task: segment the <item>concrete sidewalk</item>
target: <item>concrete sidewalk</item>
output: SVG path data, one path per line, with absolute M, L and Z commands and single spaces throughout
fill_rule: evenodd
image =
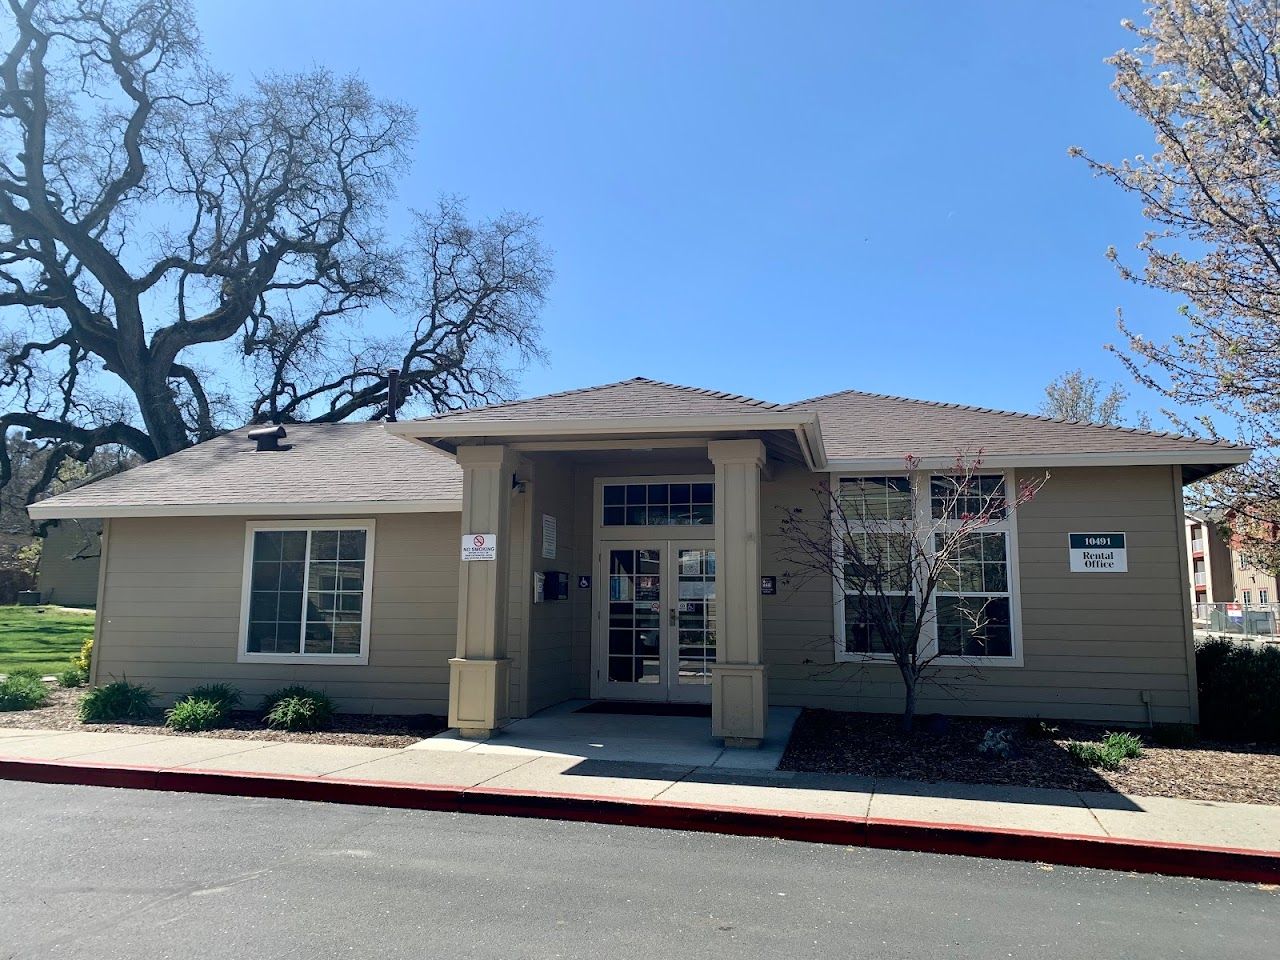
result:
M 688 716 L 647 716 L 640 718 L 633 714 L 586 713 L 582 710 L 592 701 L 570 700 L 542 710 L 532 716 L 509 723 L 492 738 L 480 741 L 460 738 L 455 730 L 446 731 L 412 745 L 409 749 L 567 757 L 584 760 L 622 761 L 668 767 L 698 767 L 758 771 L 776 771 L 800 713 L 799 707 L 771 707 L 768 712 L 767 735 L 757 749 L 725 748 L 722 741 L 712 736 L 707 718 Z
M 987 855 L 1076 862 L 1041 852 L 1073 841 L 1096 850 L 1106 843 L 1114 865 L 1131 867 L 1115 850 L 1134 848 L 1200 848 L 1263 855 L 1280 880 L 1280 807 L 954 783 L 937 784 L 674 763 L 662 764 L 607 760 L 522 749 L 390 749 L 137 734 L 0 729 L 0 777 L 371 803 L 384 791 L 390 805 L 557 817 L 556 801 L 572 801 L 573 818 L 716 830 L 687 824 L 714 810 L 720 823 L 739 822 L 741 827 L 726 832 L 762 832 L 777 835 L 787 817 L 811 831 L 830 825 L 834 841 L 942 850 L 892 838 L 915 831 L 985 839 Z M 1161 854 L 1164 872 L 1205 873 L 1179 869 L 1173 854 Z

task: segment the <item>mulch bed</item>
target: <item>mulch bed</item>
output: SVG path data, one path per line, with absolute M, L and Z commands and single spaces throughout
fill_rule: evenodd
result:
M 199 732 L 177 732 L 164 727 L 163 714 L 159 711 L 149 720 L 124 723 L 86 724 L 78 719 L 77 706 L 85 690 L 53 688 L 46 706 L 26 711 L 0 712 L 0 726 L 29 729 L 114 732 L 242 740 L 400 748 L 408 746 L 446 729 L 445 718 L 431 715 L 411 715 L 335 714 L 332 730 L 306 733 L 271 730 L 263 725 L 260 712 L 236 711 L 228 728 Z
M 1095 770 L 1077 765 L 1065 749 L 1069 740 L 1100 741 L 1106 730 L 1099 726 L 1061 722 L 1048 736 L 1034 734 L 1031 724 L 1006 718 L 917 718 L 915 732 L 903 734 L 897 716 L 805 709 L 798 720 L 780 767 L 785 770 L 844 774 L 934 782 L 942 781 L 1109 792 L 1199 800 L 1280 805 L 1280 745 L 1228 743 L 1204 740 L 1183 747 L 1160 747 L 1140 731 L 1147 745 L 1139 758 L 1124 761 L 1119 771 Z M 1009 729 L 1015 733 L 1016 756 L 1004 760 L 979 753 L 978 747 L 990 727 Z

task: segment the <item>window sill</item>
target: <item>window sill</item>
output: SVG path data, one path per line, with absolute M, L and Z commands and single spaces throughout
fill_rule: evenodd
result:
M 294 654 L 279 654 L 251 653 L 240 651 L 236 662 L 245 663 L 255 663 L 294 664 L 348 665 L 368 665 L 368 652 L 356 655 Z
M 1018 654 L 1010 657 L 973 657 L 953 656 L 937 657 L 927 666 L 946 667 L 979 667 L 986 668 L 1013 667 L 1020 668 L 1024 666 L 1022 656 Z M 854 653 L 837 651 L 835 658 L 836 662 L 869 663 L 880 663 L 895 664 L 893 655 L 885 653 Z

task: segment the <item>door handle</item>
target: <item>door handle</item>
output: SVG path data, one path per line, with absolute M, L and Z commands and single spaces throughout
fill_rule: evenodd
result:
M 677 625 L 677 612 L 675 607 L 669 607 L 669 625 L 673 627 Z

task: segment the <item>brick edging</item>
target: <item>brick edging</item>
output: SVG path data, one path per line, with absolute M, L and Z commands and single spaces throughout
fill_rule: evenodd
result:
M 1280 852 L 952 824 L 772 810 L 768 809 L 496 788 L 417 784 L 297 775 L 283 775 L 0 757 L 0 779 L 162 791 L 297 800 L 435 811 L 536 818 L 774 838 L 829 844 L 970 856 L 1233 881 L 1280 883 Z

